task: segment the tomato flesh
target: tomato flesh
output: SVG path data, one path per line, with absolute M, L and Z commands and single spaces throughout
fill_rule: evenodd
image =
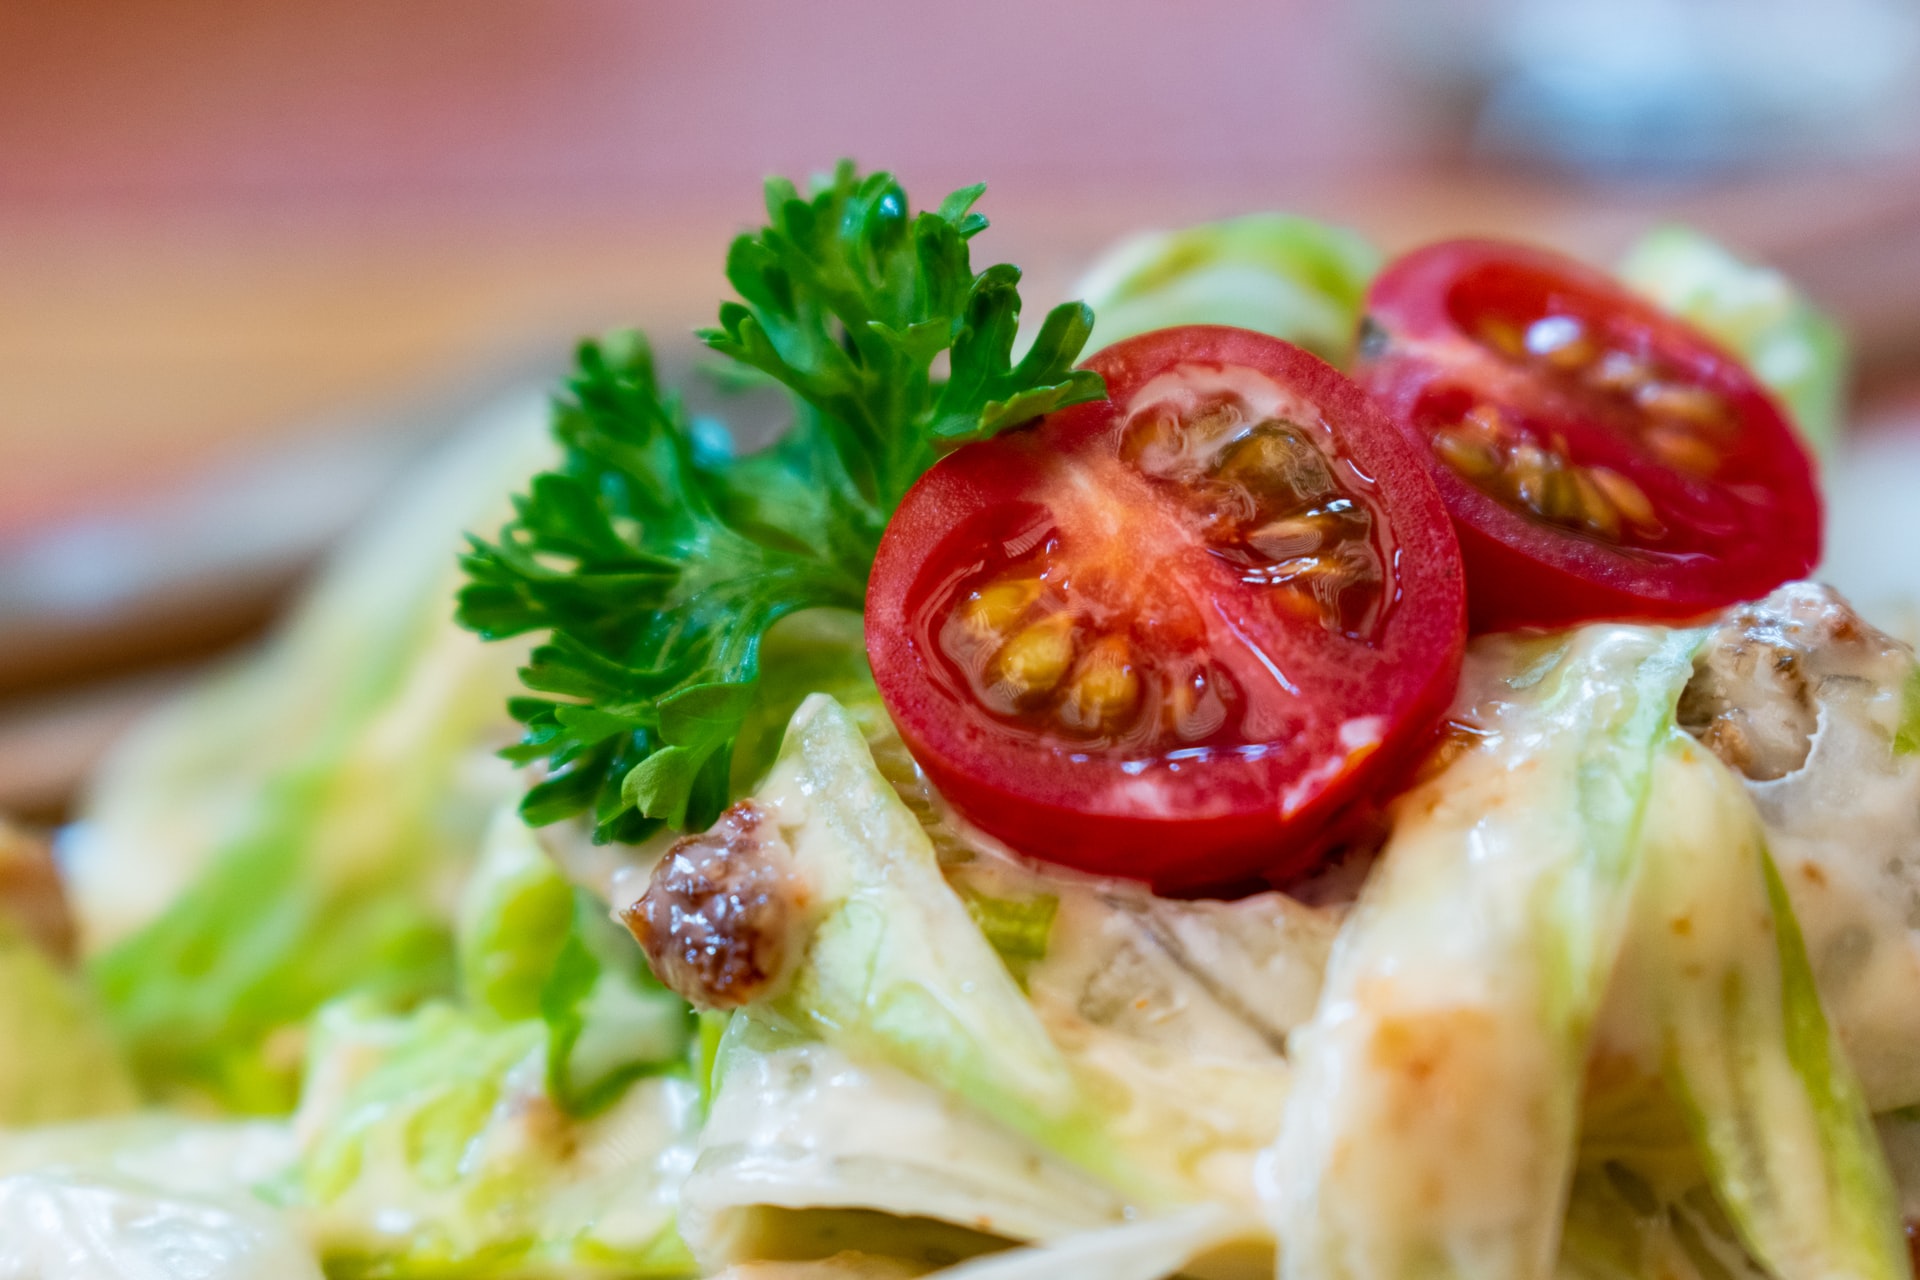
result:
M 1424 463 L 1351 382 L 1303 350 L 1249 331 L 1196 326 L 1143 335 L 1096 354 L 1087 364 L 1107 380 L 1109 401 L 1077 407 L 943 458 L 910 492 L 883 539 L 868 594 L 866 634 L 876 680 L 905 741 L 944 796 L 976 825 L 1022 852 L 1088 871 L 1146 880 L 1163 892 L 1200 892 L 1305 870 L 1328 823 L 1350 799 L 1389 780 L 1424 743 L 1452 692 L 1465 635 L 1462 582 L 1453 533 Z
M 1390 264 L 1371 288 L 1355 377 L 1429 458 L 1433 474 L 1460 533 L 1473 630 L 1564 625 L 1599 618 L 1684 619 L 1757 596 L 1810 570 L 1820 556 L 1820 508 L 1810 459 L 1777 406 L 1744 367 L 1701 334 L 1599 273 L 1548 251 L 1492 241 L 1451 241 L 1421 249 Z

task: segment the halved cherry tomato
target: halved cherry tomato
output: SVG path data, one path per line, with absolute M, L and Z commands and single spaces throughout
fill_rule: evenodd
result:
M 1346 801 L 1390 781 L 1426 743 L 1454 688 L 1465 638 L 1462 579 L 1454 536 L 1423 459 L 1350 381 L 1304 350 L 1251 331 L 1199 325 L 1150 333 L 1101 351 L 1086 365 L 1104 376 L 1110 397 L 957 451 L 936 464 L 908 494 L 879 546 L 866 605 L 867 648 L 881 693 L 906 743 L 940 791 L 975 824 L 1022 852 L 1088 871 L 1146 880 L 1162 891 L 1200 891 L 1303 870 L 1317 854 L 1315 840 Z
M 1355 377 L 1426 454 L 1460 536 L 1473 630 L 1562 625 L 1598 618 L 1682 619 L 1755 597 L 1808 572 L 1820 557 L 1820 508 L 1810 459 L 1774 402 L 1744 367 L 1695 330 L 1596 271 L 1549 251 L 1495 241 L 1462 240 L 1431 245 L 1392 262 L 1370 289 Z

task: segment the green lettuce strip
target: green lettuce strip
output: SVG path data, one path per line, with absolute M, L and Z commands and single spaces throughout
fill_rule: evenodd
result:
M 1497 637 L 1482 641 L 1469 659 L 1461 703 L 1488 736 L 1438 778 L 1401 799 L 1394 833 L 1335 949 L 1314 1020 L 1294 1036 L 1295 1083 L 1280 1138 L 1270 1154 L 1270 1207 L 1288 1280 L 1534 1279 L 1552 1268 L 1572 1168 L 1588 1041 L 1630 923 L 1643 815 L 1656 748 L 1665 738 L 1700 639 L 1698 633 L 1602 624 L 1546 640 Z
M 663 1076 L 634 1084 L 592 1119 L 570 1117 L 546 1086 L 547 1030 L 539 1021 L 502 1022 L 438 1003 L 398 1018 L 364 1000 L 347 1000 L 329 1006 L 317 1017 L 302 1103 L 293 1124 L 301 1145 L 294 1167 L 273 1188 L 335 1277 L 446 1278 L 605 1276 L 635 1280 L 692 1275 L 697 1271 L 675 1228 L 673 1153 L 697 1115 L 697 1089 L 687 1081 Z
M 1678 733 L 1665 745 L 1649 811 L 1641 943 L 1661 1017 L 1665 1070 L 1716 1192 L 1751 1251 L 1780 1280 L 1841 1276 L 1895 1280 L 1911 1274 L 1893 1186 L 1861 1089 L 1825 1019 L 1799 927 L 1743 784 L 1693 740 Z
M 1845 339 L 1835 322 L 1816 308 L 1780 272 L 1745 262 L 1699 231 L 1683 226 L 1668 226 L 1649 232 L 1631 247 L 1618 268 L 1623 279 L 1632 287 L 1706 332 L 1739 358 L 1776 394 L 1809 443 L 1821 454 L 1830 453 L 1839 439 L 1846 389 L 1848 357 Z
M 1617 1158 L 1583 1162 L 1574 1175 L 1554 1280 L 1773 1280 L 1750 1256 L 1694 1160 L 1656 1161 L 1650 1167 Z
M 138 1101 L 134 1084 L 95 999 L 78 975 L 65 970 L 0 913 L 0 1127 L 46 1124 L 130 1110 Z
M 1102 1113 L 1027 1001 L 1013 973 L 942 873 L 927 832 L 876 766 L 857 720 L 834 700 L 819 694 L 802 704 L 788 729 L 780 754 L 756 800 L 775 814 L 810 890 L 813 921 L 806 947 L 787 988 L 762 1011 L 782 1024 L 841 1049 L 857 1060 L 885 1062 L 965 1100 L 987 1116 L 1148 1204 L 1176 1200 L 1172 1179 L 1149 1171 L 1115 1145 L 1105 1130 Z M 1021 930 L 1037 940 L 1044 908 L 1034 904 Z
M 1230 325 L 1267 333 L 1307 348 L 1330 362 L 1343 367 L 1351 355 L 1366 288 L 1382 264 L 1379 252 L 1355 232 L 1300 217 L 1275 213 L 1258 213 L 1173 231 L 1144 233 L 1117 244 L 1090 270 L 1079 288 L 1096 317 L 1089 347 L 1093 350 L 1139 333 L 1188 323 Z
M 515 648 L 483 645 L 450 620 L 460 528 L 499 504 L 501 491 L 535 464 L 537 420 L 515 411 L 456 442 L 409 486 L 407 503 L 387 511 L 345 548 L 270 647 L 221 684 L 201 690 L 154 724 L 88 806 L 76 850 L 78 906 L 91 936 L 111 939 L 89 962 L 90 974 L 143 1085 L 155 1095 L 255 1113 L 284 1112 L 296 1098 L 305 1024 L 320 1005 L 351 991 L 397 1006 L 453 991 L 454 943 L 445 887 L 475 855 L 491 811 L 513 783 L 507 768 L 486 771 L 487 747 L 507 726 L 501 703 L 514 684 Z M 150 884 L 152 861 L 173 863 L 183 890 L 127 908 L 119 883 Z

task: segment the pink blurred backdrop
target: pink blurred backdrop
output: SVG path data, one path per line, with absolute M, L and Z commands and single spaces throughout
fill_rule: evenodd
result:
M 818 167 L 842 153 L 906 167 L 935 186 L 986 177 L 1012 187 L 1234 181 L 1405 163 L 1421 154 L 1422 122 L 1365 32 L 1359 6 L 1301 1 L 1174 4 L 1171 0 L 992 0 L 960 6 L 866 0 L 621 3 L 599 0 L 264 3 L 259 0 L 62 0 L 0 7 L 0 200 L 14 208 L 355 208 L 504 202 L 537 207 L 583 201 L 685 201 L 718 193 L 731 197 L 766 173 Z

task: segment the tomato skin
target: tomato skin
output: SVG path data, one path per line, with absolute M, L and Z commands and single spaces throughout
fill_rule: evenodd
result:
M 1350 801 L 1390 786 L 1426 747 L 1456 685 L 1465 635 L 1463 577 L 1449 520 L 1422 462 L 1356 385 L 1312 355 L 1268 336 L 1210 325 L 1144 334 L 1104 350 L 1085 363 L 1107 381 L 1110 400 L 1074 407 L 995 439 L 966 446 L 938 462 L 908 494 L 881 541 L 866 606 L 866 640 L 876 681 L 903 740 L 939 791 L 966 819 L 1019 852 L 1097 874 L 1144 880 L 1163 893 L 1227 890 L 1261 876 L 1282 879 L 1309 869 L 1322 849 L 1317 842 Z M 927 603 L 971 554 L 965 531 L 994 512 L 1047 507 L 1061 476 L 1106 476 L 1132 396 L 1155 379 L 1186 368 L 1254 369 L 1316 406 L 1371 484 L 1396 551 L 1392 599 L 1371 643 L 1324 632 L 1316 623 L 1282 634 L 1268 604 L 1216 558 L 1163 532 L 1178 527 L 1145 511 L 1122 551 L 1143 582 L 1170 581 L 1208 603 L 1239 634 L 1265 636 L 1301 687 L 1284 739 L 1128 761 L 1097 749 L 1079 753 L 997 721 L 966 701 L 942 670 Z M 1119 500 L 1146 506 L 1128 489 Z
M 1458 240 L 1426 246 L 1390 263 L 1369 290 L 1365 331 L 1354 377 L 1424 452 L 1457 529 L 1467 577 L 1470 627 L 1476 633 L 1525 627 L 1560 627 L 1597 619 L 1687 620 L 1763 594 L 1812 570 L 1820 558 L 1821 507 L 1811 458 L 1776 402 L 1741 363 L 1705 336 L 1600 272 L 1548 250 L 1498 241 Z M 1682 514 L 1665 545 L 1622 546 L 1545 524 L 1484 492 L 1436 456 L 1428 408 L 1442 389 L 1464 391 L 1549 426 L 1597 442 L 1614 466 L 1650 490 L 1676 496 L 1714 514 L 1711 521 L 1691 522 Z M 1466 330 L 1462 312 L 1510 304 L 1523 295 L 1599 317 L 1625 346 L 1670 370 L 1674 378 L 1717 396 L 1735 425 L 1719 475 L 1681 477 L 1625 440 L 1618 411 L 1578 388 L 1499 358 Z

